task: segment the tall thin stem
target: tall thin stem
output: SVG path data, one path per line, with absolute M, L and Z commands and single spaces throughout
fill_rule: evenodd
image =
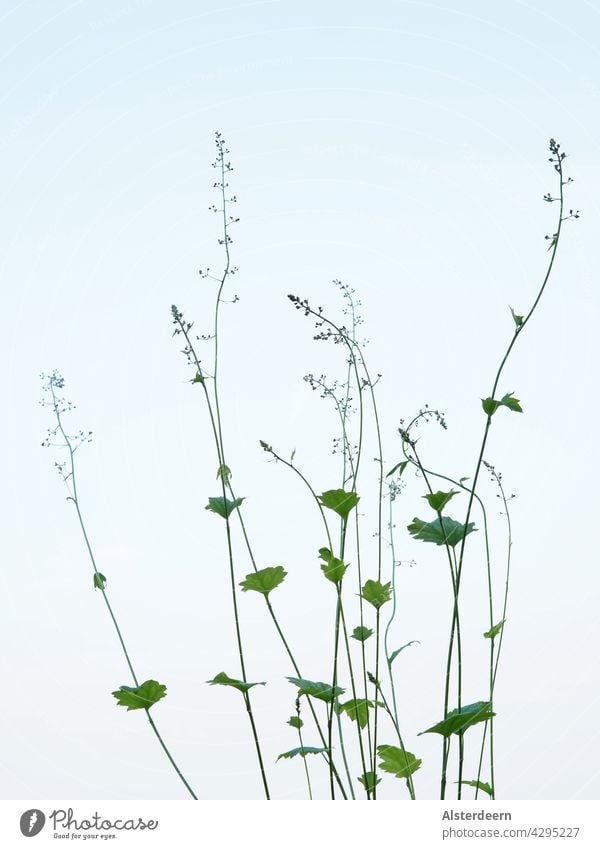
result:
M 57 397 L 55 389 L 62 388 L 64 380 L 54 372 L 48 379 L 47 387 L 50 391 L 52 399 L 51 405 L 57 422 L 54 433 L 60 433 L 63 440 L 62 446 L 67 448 L 69 459 L 69 472 L 65 475 L 59 463 L 61 475 L 69 492 L 68 500 L 72 502 L 75 508 L 79 524 L 95 577 L 94 586 L 100 590 L 117 636 L 128 668 L 136 688 L 140 686 L 138 678 L 136 674 L 120 627 L 106 591 L 104 576 L 99 572 L 81 509 L 78 495 L 75 462 L 75 452 L 78 446 L 73 444 L 73 439 L 65 430 L 62 420 L 61 400 Z M 176 773 L 192 798 L 197 801 L 197 797 L 175 761 L 163 739 L 149 710 L 145 708 L 144 712 L 155 736 Z

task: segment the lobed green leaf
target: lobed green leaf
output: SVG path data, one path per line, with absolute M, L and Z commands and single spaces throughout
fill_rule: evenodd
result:
M 435 511 L 439 513 L 444 508 L 454 495 L 458 494 L 458 491 L 452 490 L 448 492 L 440 491 L 423 496 L 428 502 L 430 507 Z
M 226 486 L 228 484 L 232 475 L 231 469 L 225 464 L 219 466 L 217 473 L 217 479 L 222 479 Z
M 377 777 L 376 773 L 372 772 L 367 772 L 357 778 L 363 786 L 367 793 L 372 794 L 377 784 L 381 783 L 381 779 Z
M 232 512 L 240 506 L 244 499 L 243 497 L 232 500 L 222 496 L 217 497 L 209 497 L 209 502 L 205 509 L 215 513 L 225 519 L 226 519 L 230 516 Z
M 119 706 L 126 707 L 128 711 L 139 709 L 148 709 L 166 695 L 166 685 L 163 685 L 152 679 L 149 679 L 137 687 L 122 686 L 117 690 L 112 692 Z
M 362 588 L 361 597 L 377 609 L 378 609 L 391 598 L 391 582 L 384 584 L 375 580 L 367 580 Z
M 288 677 L 287 680 L 298 688 L 298 695 L 304 695 L 320 699 L 328 703 L 346 691 L 338 686 L 333 687 L 327 683 L 312 681 L 307 679 Z
M 412 753 L 397 747 L 386 745 L 381 745 L 376 747 L 378 755 L 382 759 L 379 768 L 384 771 L 392 774 L 399 778 L 407 778 L 417 771 L 422 764 L 422 760 L 415 757 Z
M 430 522 L 426 522 L 415 517 L 412 523 L 407 526 L 409 533 L 417 539 L 427 542 L 431 542 L 440 545 L 448 545 L 452 547 L 456 546 L 463 538 L 474 530 L 474 523 L 470 523 L 466 526 L 448 517 L 442 517 Z
M 367 640 L 373 634 L 373 630 L 368 628 L 364 626 L 356 626 L 353 631 L 351 637 L 358 641 L 363 642 Z
M 368 713 L 369 709 L 374 707 L 373 702 L 365 698 L 359 699 L 357 698 L 338 705 L 336 709 L 339 714 L 346 712 L 352 721 L 356 721 L 361 729 L 365 728 L 368 722 Z
M 244 580 L 239 583 L 243 592 L 252 591 L 258 592 L 268 597 L 269 593 L 283 582 L 287 573 L 282 566 L 267 567 L 247 575 Z
M 485 702 L 481 701 L 453 710 L 442 721 L 420 733 L 438 733 L 447 738 L 452 734 L 462 734 L 470 727 L 480 722 L 488 720 L 496 714 L 491 711 L 491 705 L 489 701 Z
M 493 789 L 490 784 L 476 780 L 463 780 L 460 782 L 456 781 L 455 784 L 461 784 L 471 786 L 479 789 L 487 794 L 492 798 L 494 794 Z
M 264 686 L 267 682 L 257 682 L 251 683 L 231 678 L 224 672 L 220 672 L 212 679 L 205 682 L 211 685 L 220 685 L 233 687 L 241 692 L 246 692 L 251 688 L 258 685 Z
M 351 511 L 355 508 L 359 500 L 359 496 L 354 492 L 347 492 L 342 489 L 324 491 L 318 498 L 321 505 L 337 513 L 346 522 Z
M 506 407 L 512 411 L 522 413 L 523 411 L 519 399 L 515 398 L 513 393 L 506 393 L 500 400 L 496 400 L 490 397 L 482 400 L 482 406 L 485 412 L 488 416 L 492 416 L 500 406 Z
M 328 751 L 327 748 L 322 748 L 307 746 L 301 746 L 280 754 L 277 759 L 277 761 L 282 758 L 286 759 L 290 759 L 297 756 L 305 757 L 309 754 L 320 754 Z
M 504 395 L 500 401 L 501 405 L 506 407 L 513 411 L 521 413 L 523 412 L 519 399 L 514 397 L 513 393 L 509 393 Z

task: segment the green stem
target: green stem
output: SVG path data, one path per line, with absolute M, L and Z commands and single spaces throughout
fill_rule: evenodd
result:
M 52 397 L 52 404 L 59 430 L 69 453 L 71 489 L 68 499 L 74 503 L 80 527 L 95 575 L 100 576 L 78 500 L 74 455 L 75 451 L 70 438 L 63 427 L 59 405 L 55 392 L 53 378 L 49 377 L 49 386 Z M 104 580 L 99 580 L 97 586 L 100 590 L 117 635 L 128 667 L 136 687 L 140 686 L 121 630 L 104 587 Z M 148 709 L 145 709 L 145 713 L 152 730 L 176 773 L 193 799 L 198 799 L 194 792 L 176 763 L 164 741 Z
M 405 756 L 406 752 L 400 730 L 395 684 L 390 659 L 390 654 L 388 640 L 389 632 L 396 615 L 397 609 L 396 572 L 395 545 L 393 527 L 393 499 L 390 492 L 389 505 L 389 522 L 388 526 L 389 530 L 392 565 L 392 612 L 388 621 L 384 634 L 384 650 L 388 672 L 393 709 L 393 715 L 387 706 L 388 712 L 392 718 L 393 723 L 396 730 L 401 750 Z M 412 800 L 416 799 L 412 775 L 407 778 L 407 786 Z M 385 697 L 379 687 L 383 702 L 387 704 Z

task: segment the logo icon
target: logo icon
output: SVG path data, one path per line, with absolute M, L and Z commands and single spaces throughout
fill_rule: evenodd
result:
M 46 818 L 43 812 L 38 809 L 31 809 L 24 812 L 20 819 L 20 828 L 23 835 L 27 837 L 33 837 L 40 833 L 44 826 Z

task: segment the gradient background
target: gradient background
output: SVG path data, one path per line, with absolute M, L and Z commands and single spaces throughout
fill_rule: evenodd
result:
M 513 328 L 508 306 L 525 313 L 542 279 L 557 207 L 541 201 L 557 184 L 546 153 L 550 135 L 570 154 L 568 205 L 583 210 L 581 220 L 566 224 L 555 272 L 537 315 L 520 340 L 500 386 L 523 400 L 525 416 L 499 411 L 488 452 L 515 499 L 512 595 L 496 697 L 498 798 L 586 799 L 599 797 L 599 590 L 597 545 L 598 296 L 597 291 L 600 3 L 594 2 L 287 2 L 0 2 L 2 286 L 1 338 L 6 386 L 3 427 L 0 793 L 6 798 L 179 798 L 185 795 L 141 716 L 115 707 L 110 691 L 129 679 L 92 577 L 72 510 L 52 465 L 57 456 L 39 447 L 50 420 L 41 398 L 40 372 L 59 368 L 76 407 L 71 427 L 94 430 L 95 440 L 78 455 L 80 498 L 99 563 L 141 676 L 167 682 L 170 693 L 154 714 L 179 763 L 201 798 L 261 798 L 246 719 L 236 692 L 203 683 L 222 668 L 238 677 L 221 522 L 202 508 L 218 490 L 206 416 L 170 328 L 170 304 L 175 303 L 207 333 L 212 292 L 197 268 L 220 265 L 217 222 L 211 213 L 215 129 L 229 141 L 241 224 L 233 234 L 239 304 L 224 310 L 222 383 L 229 461 L 262 565 L 284 564 L 290 576 L 274 598 L 310 679 L 327 677 L 333 599 L 317 568 L 318 518 L 286 471 L 267 462 L 259 438 L 295 457 L 321 490 L 338 485 L 332 412 L 300 379 L 308 370 L 340 377 L 340 351 L 313 343 L 311 327 L 284 297 L 294 291 L 340 314 L 333 277 L 353 285 L 362 302 L 371 369 L 383 374 L 379 389 L 387 464 L 399 460 L 398 422 L 428 403 L 445 411 L 450 430 L 422 432 L 427 459 L 457 476 L 470 475 L 484 420 L 480 406 Z M 414 515 L 425 515 L 417 480 L 398 504 L 398 557 L 418 562 L 399 571 L 400 612 L 393 641 L 421 640 L 397 662 L 406 744 L 425 761 L 415 780 L 420 797 L 436 797 L 440 740 L 416 735 L 441 717 L 443 660 L 451 610 L 448 580 L 439 551 L 408 540 L 402 529 Z M 253 698 L 275 798 L 303 798 L 303 772 L 299 761 L 274 763 L 278 753 L 298 744 L 286 722 L 295 694 L 283 676 L 292 674 L 257 596 L 241 598 L 244 629 L 254 637 L 248 660 L 250 680 L 269 680 Z M 485 604 L 479 548 L 474 546 L 465 585 L 466 702 L 485 698 Z M 384 799 L 406 793 L 390 776 L 380 787 Z

